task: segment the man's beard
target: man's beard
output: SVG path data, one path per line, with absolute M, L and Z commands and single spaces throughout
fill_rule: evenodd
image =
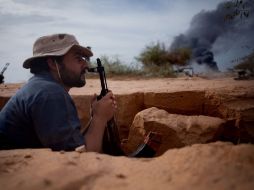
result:
M 69 87 L 81 87 L 85 86 L 86 82 L 85 77 L 85 70 L 80 72 L 80 74 L 78 75 L 70 71 L 66 70 L 64 66 L 61 66 L 60 71 L 59 70 L 63 84 Z

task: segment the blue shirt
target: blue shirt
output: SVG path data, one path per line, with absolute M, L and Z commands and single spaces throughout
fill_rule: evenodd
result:
M 72 150 L 79 146 L 84 144 L 84 138 L 80 132 L 80 122 L 74 102 L 66 90 L 58 83 L 52 77 L 48 71 L 35 75 L 12 97 L 0 112 L 0 134 L 10 141 L 14 146 L 14 148 L 37 148 L 44 147 L 51 148 L 54 150 Z

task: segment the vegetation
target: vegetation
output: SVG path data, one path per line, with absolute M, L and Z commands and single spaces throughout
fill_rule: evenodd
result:
M 157 43 L 146 47 L 136 59 L 143 65 L 144 73 L 147 73 L 145 74 L 151 76 L 155 76 L 170 77 L 175 76 L 173 69 L 173 65 L 176 65 L 183 66 L 187 65 L 191 57 L 191 50 L 187 48 L 181 48 L 170 51 L 166 49 L 164 43 L 157 42 Z
M 106 72 L 107 76 L 111 77 L 114 76 L 131 76 L 154 77 L 176 77 L 173 69 L 173 65 L 185 66 L 191 58 L 191 50 L 186 48 L 175 49 L 174 51 L 170 51 L 166 49 L 164 43 L 157 42 L 156 44 L 152 44 L 146 47 L 140 54 L 136 59 L 139 62 L 135 65 L 127 65 L 122 62 L 117 56 L 110 58 L 105 55 L 100 57 Z M 91 62 L 91 66 L 94 67 L 96 66 L 96 62 Z
M 127 65 L 125 64 L 116 56 L 112 58 L 107 57 L 109 56 L 104 55 L 100 57 L 100 59 L 105 69 L 105 71 L 108 77 L 123 76 L 135 76 L 142 75 L 142 70 L 138 68 L 138 65 Z M 94 61 L 91 62 L 91 67 L 96 67 L 97 63 Z
M 144 49 L 136 59 L 139 62 L 135 65 L 129 65 L 125 64 L 117 57 L 110 58 L 105 55 L 100 58 L 105 68 L 106 73 L 108 77 L 117 76 L 129 76 L 162 77 L 174 77 L 175 75 L 173 68 L 174 65 L 179 66 L 184 66 L 188 65 L 192 55 L 192 50 L 188 48 L 180 48 L 172 50 L 166 48 L 165 44 L 161 42 L 156 42 L 158 43 L 153 43 L 145 47 Z M 225 15 L 224 20 L 229 21 L 233 20 L 238 17 L 242 19 L 246 19 L 250 16 L 250 12 L 248 8 L 250 7 L 250 1 L 240 0 L 229 0 L 224 3 L 225 11 Z M 241 69 L 248 70 L 252 73 L 254 73 L 254 52 L 245 58 L 244 61 L 234 67 L 234 69 Z M 96 62 L 91 62 L 92 66 L 96 66 Z
M 176 49 L 172 51 L 166 50 L 165 45 L 162 43 L 157 42 L 154 46 L 153 44 L 151 45 L 146 47 L 144 51 L 140 54 L 140 56 L 136 58 L 139 61 L 145 66 L 143 67 L 149 67 L 154 65 L 161 66 L 166 65 L 164 64 L 178 65 L 183 66 L 187 64 L 191 57 L 191 49 L 187 48 L 182 48 Z
M 151 66 L 155 66 L 153 65 L 159 66 L 163 65 L 168 62 L 167 59 L 167 52 L 164 44 L 162 43 L 157 42 L 157 44 L 148 46 L 143 51 L 136 59 L 142 63 L 145 68 L 149 68 Z
M 162 43 L 157 42 L 155 45 L 153 44 L 149 46 L 146 47 L 136 59 L 138 61 L 142 64 L 143 68 L 143 75 L 145 76 L 158 77 L 170 77 L 174 76 L 171 62 L 168 59 L 168 52 L 167 52 L 164 44 Z
M 191 58 L 192 53 L 191 49 L 187 48 L 178 48 L 180 49 L 176 49 L 170 52 L 168 52 L 167 57 L 168 61 L 173 64 L 181 66 L 183 66 L 187 65 L 189 61 Z

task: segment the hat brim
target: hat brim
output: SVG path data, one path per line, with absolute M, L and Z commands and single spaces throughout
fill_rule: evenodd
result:
M 83 56 L 85 56 L 89 57 L 93 56 L 93 54 L 91 50 L 85 47 L 78 45 L 74 44 L 58 51 L 51 52 L 40 54 L 42 55 L 36 55 L 27 59 L 23 62 L 23 67 L 27 69 L 31 68 L 32 63 L 35 59 L 51 56 L 62 56 L 66 54 L 69 50 L 75 47 L 75 48 L 79 49 Z

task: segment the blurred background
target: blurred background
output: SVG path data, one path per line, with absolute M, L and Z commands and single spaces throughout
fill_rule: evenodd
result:
M 25 59 L 32 56 L 32 49 L 34 41 L 41 36 L 56 33 L 69 33 L 75 35 L 81 45 L 91 47 L 94 54 L 91 60 L 93 65 L 96 58 L 100 57 L 110 73 L 146 75 L 153 73 L 168 77 L 173 76 L 175 72 L 184 68 L 191 69 L 194 73 L 205 72 L 224 72 L 240 68 L 238 64 L 244 64 L 253 73 L 253 63 L 254 39 L 253 35 L 254 27 L 253 6 L 254 0 L 194 0 L 190 1 L 186 0 L 120 0 L 74 0 L 70 1 L 64 0 L 0 0 L 0 70 L 4 69 L 5 63 L 11 63 L 4 74 L 6 83 L 26 82 L 31 76 L 30 71 L 23 68 L 22 64 Z

